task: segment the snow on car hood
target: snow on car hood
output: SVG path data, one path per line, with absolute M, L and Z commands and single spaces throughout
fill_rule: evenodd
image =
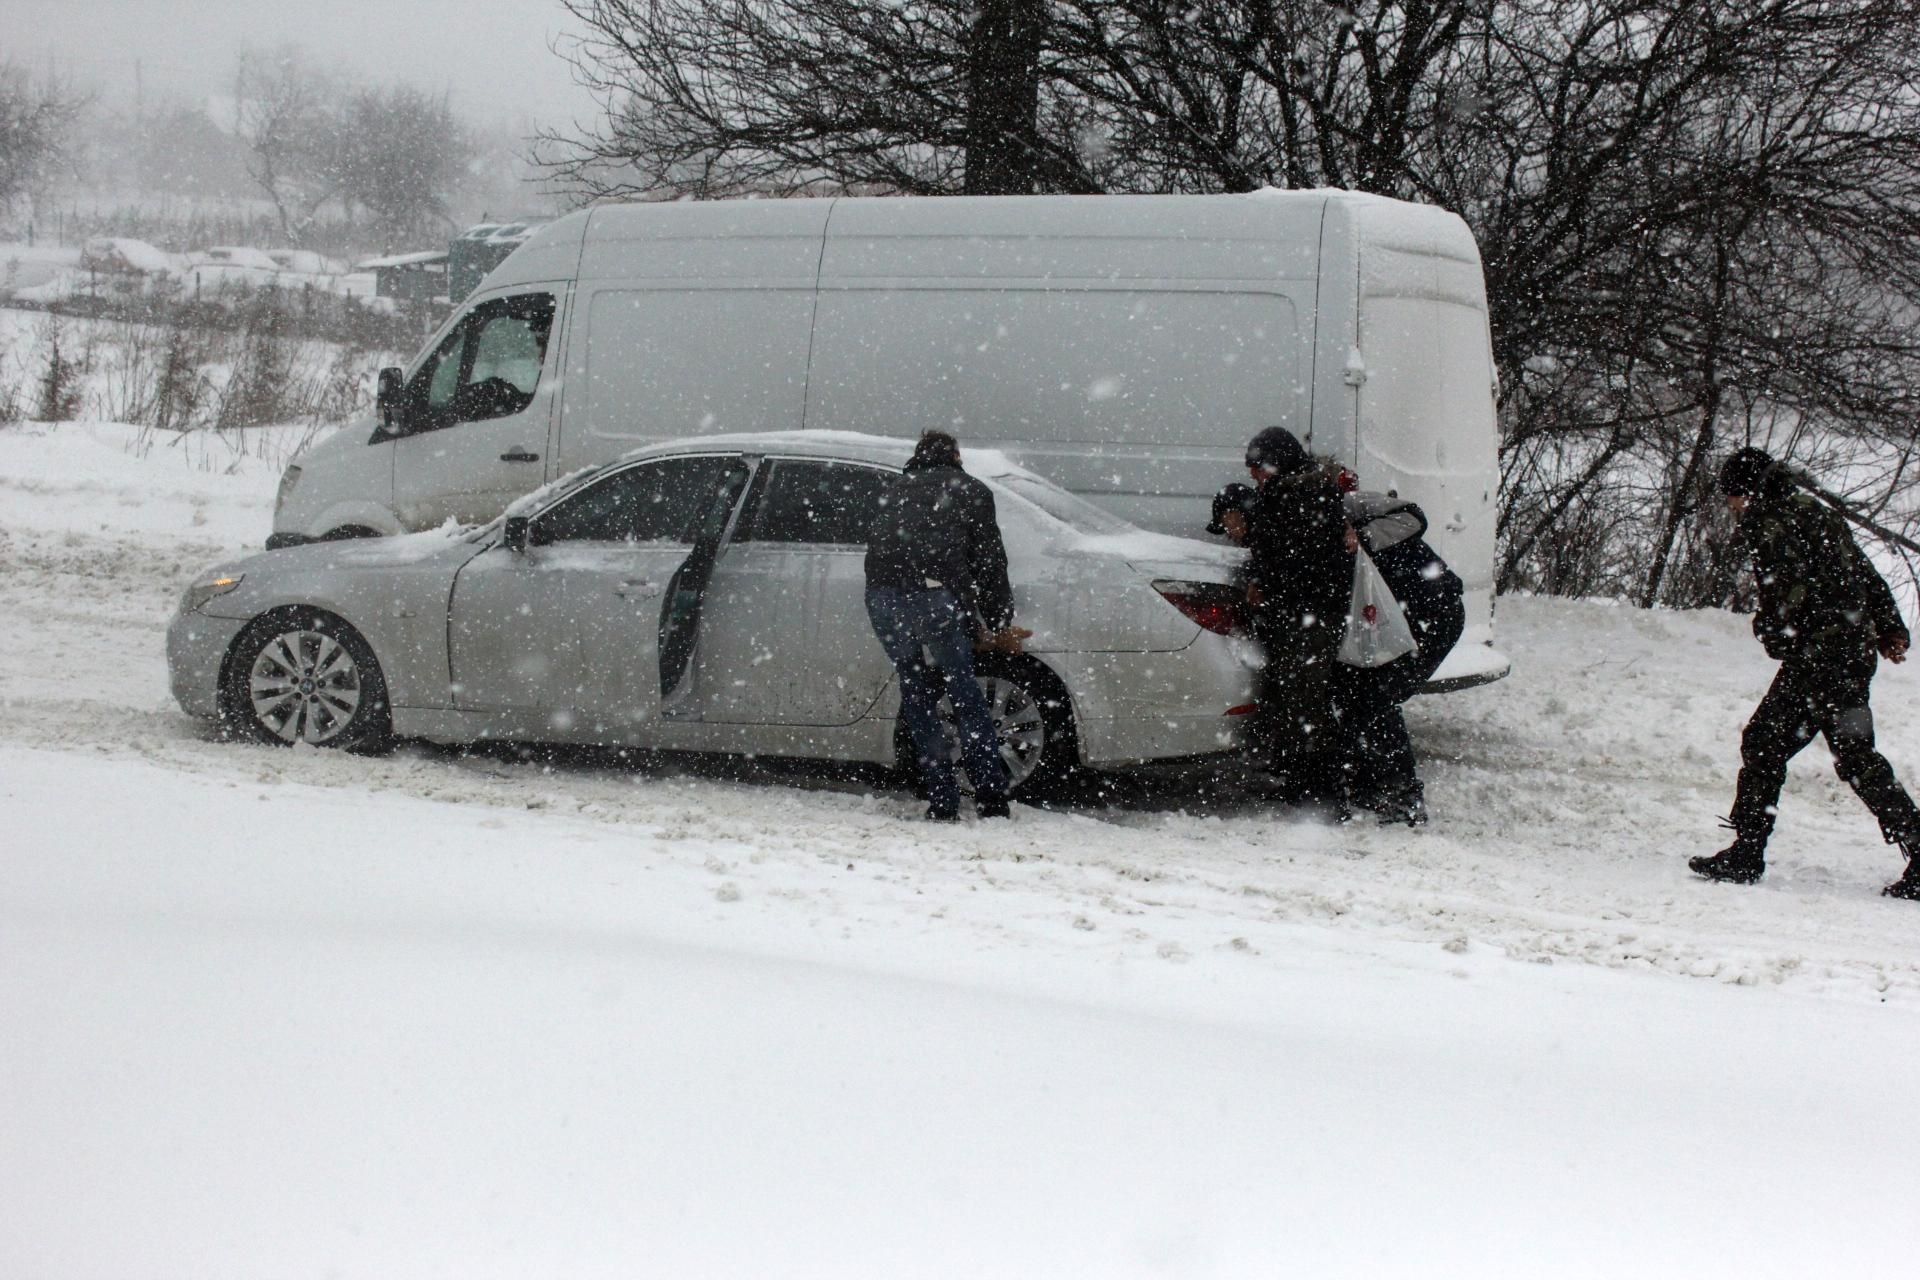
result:
M 451 522 L 431 530 L 394 536 L 317 542 L 260 552 L 237 562 L 225 562 L 209 572 L 277 573 L 312 568 L 343 569 L 368 569 L 389 568 L 424 563 L 454 548 L 475 549 L 467 536 L 472 529 Z

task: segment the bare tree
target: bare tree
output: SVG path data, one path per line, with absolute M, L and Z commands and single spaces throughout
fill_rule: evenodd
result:
M 854 0 L 562 0 L 583 32 L 564 45 L 578 80 L 600 99 L 605 117 L 591 130 L 543 133 L 539 152 L 551 176 L 579 195 L 790 193 L 859 189 L 925 194 L 1099 189 L 1081 169 L 1070 120 L 1042 64 L 1048 5 L 1042 0 L 926 0 L 922 3 L 881 4 Z
M 323 209 L 332 203 L 350 219 L 365 213 L 383 246 L 394 247 L 450 221 L 449 205 L 475 149 L 469 133 L 456 118 L 445 96 L 435 96 L 408 85 L 366 86 L 314 67 L 298 49 L 284 48 L 269 56 L 243 53 L 236 78 L 241 135 L 248 149 L 250 174 L 274 204 L 284 235 L 295 245 L 305 240 Z
M 450 225 L 449 203 L 475 150 L 467 131 L 455 117 L 445 96 L 436 97 L 406 85 L 361 89 L 352 92 L 342 108 L 339 132 L 341 141 L 335 160 L 340 199 L 367 212 L 384 248 L 391 249 Z
M 37 83 L 22 69 L 8 62 L 0 62 L 0 215 L 9 211 L 17 200 L 31 193 L 35 185 L 46 178 L 69 147 L 71 130 L 85 105 L 85 99 L 56 83 Z
M 311 65 L 298 48 L 283 47 L 268 55 L 249 50 L 240 54 L 235 79 L 239 134 L 248 149 L 248 173 L 273 204 L 284 234 L 291 244 L 300 245 L 322 207 L 340 191 L 340 154 L 343 138 L 337 105 L 343 94 L 337 79 Z
M 607 109 L 597 129 L 545 139 L 550 172 L 580 195 L 846 190 L 1247 191 L 1263 185 L 1344 187 L 1434 203 L 1461 213 L 1482 245 L 1502 402 L 1504 585 L 1612 591 L 1646 601 L 1700 602 L 1727 588 L 1724 536 L 1700 524 L 1711 461 L 1727 443 L 1778 431 L 1858 442 L 1855 496 L 1881 510 L 1911 477 L 1920 357 L 1912 323 L 1920 300 L 1920 32 L 1907 0 L 1186 0 L 1050 0 L 1021 8 L 947 0 L 877 4 L 845 0 L 565 0 L 586 33 L 565 50 Z M 995 146 L 1018 163 L 1005 186 L 976 186 L 968 148 L 985 99 L 1006 113 Z M 976 34 L 1004 34 L 1008 73 L 985 90 Z

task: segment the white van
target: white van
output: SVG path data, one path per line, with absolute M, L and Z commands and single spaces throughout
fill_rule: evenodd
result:
M 1336 190 L 1196 196 L 854 198 L 616 204 L 579 212 L 543 226 L 489 276 L 407 369 L 382 371 L 380 424 L 336 433 L 299 458 L 283 478 L 271 546 L 488 519 L 539 483 L 649 443 L 690 435 L 795 428 L 848 430 L 912 437 L 933 426 L 954 431 L 966 446 L 991 447 L 1122 516 L 1154 530 L 1199 535 L 1218 486 L 1245 477 L 1241 450 L 1258 428 L 1279 423 L 1354 470 L 1367 490 L 1395 491 L 1426 509 L 1433 543 L 1467 583 L 1469 631 L 1436 683 L 1471 684 L 1505 675 L 1508 661 L 1490 648 L 1497 460 L 1494 389 L 1482 269 L 1472 235 L 1456 215 L 1434 208 Z

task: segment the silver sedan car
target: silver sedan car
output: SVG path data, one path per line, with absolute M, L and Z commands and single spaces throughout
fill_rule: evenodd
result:
M 370 749 L 399 736 L 449 743 L 501 740 L 894 763 L 908 758 L 893 671 L 864 613 L 864 540 L 877 502 L 909 457 L 911 442 L 842 433 L 795 432 L 695 438 L 649 447 L 528 494 L 486 527 L 282 548 L 216 567 L 191 584 L 167 633 L 172 692 L 185 710 L 270 742 Z M 1021 654 L 983 653 L 977 665 L 1016 790 L 1081 765 L 1108 769 L 1230 750 L 1251 713 L 1257 652 L 1233 634 L 1237 552 L 1210 543 L 1141 531 L 988 451 L 966 450 L 966 468 L 992 488 L 1008 553 L 1018 622 L 1034 632 Z

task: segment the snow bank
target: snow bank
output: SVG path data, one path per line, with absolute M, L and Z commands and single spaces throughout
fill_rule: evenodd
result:
M 1509 681 L 1409 707 L 1436 817 L 1430 829 L 1334 828 L 1270 804 L 1245 778 L 1163 782 L 1119 802 L 929 830 L 910 797 L 816 770 L 585 757 L 550 765 L 408 747 L 385 759 L 217 742 L 170 705 L 160 635 L 179 589 L 204 562 L 260 545 L 278 470 L 249 454 L 224 467 L 97 425 L 0 430 L 0 1108 L 0 1274 L 37 1276 L 492 1275 L 1337 1276 L 1904 1275 L 1916 1119 L 1905 1078 L 1920 1046 L 1920 914 L 1876 895 L 1898 864 L 1816 747 L 1795 763 L 1767 880 L 1747 890 L 1695 882 L 1683 858 L 1714 846 L 1737 762 L 1737 730 L 1771 672 L 1740 618 L 1523 598 L 1500 602 Z M 1920 763 L 1912 663 L 1877 681 L 1883 745 L 1909 783 Z

